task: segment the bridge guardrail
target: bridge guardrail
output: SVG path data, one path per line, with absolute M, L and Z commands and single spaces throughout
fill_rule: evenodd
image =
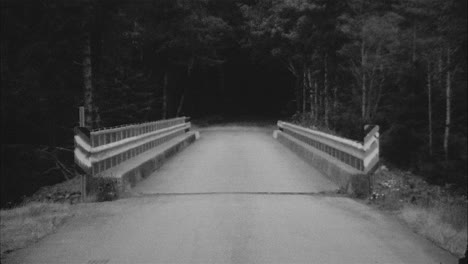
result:
M 353 168 L 366 174 L 372 170 L 379 160 L 379 127 L 375 126 L 370 130 L 364 138 L 363 142 L 359 142 L 325 133 L 315 130 L 306 128 L 282 121 L 278 121 L 277 125 L 281 131 L 299 140 L 320 151 Z
M 79 127 L 75 128 L 75 148 L 74 153 L 75 159 L 75 163 L 86 173 L 93 176 L 104 172 L 109 169 L 118 165 L 166 142 L 190 130 L 190 124 L 188 117 L 176 118 L 138 124 L 125 125 L 117 127 L 89 130 L 85 127 Z

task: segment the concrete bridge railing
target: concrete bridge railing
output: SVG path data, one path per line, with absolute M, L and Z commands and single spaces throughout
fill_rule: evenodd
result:
M 362 142 L 359 142 L 344 138 L 285 122 L 278 121 L 278 129 L 274 133 L 274 137 L 292 149 L 297 153 L 312 163 L 312 165 L 334 181 L 343 189 L 349 193 L 358 193 L 363 195 L 369 192 L 372 186 L 372 180 L 371 173 L 376 166 L 379 160 L 379 127 L 375 126 L 367 133 Z
M 128 189 L 139 180 L 146 176 L 160 166 L 164 159 L 181 149 L 186 145 L 194 141 L 198 134 L 190 131 L 191 124 L 188 117 L 180 117 L 171 119 L 145 123 L 125 125 L 117 127 L 89 130 L 85 127 L 75 127 L 75 148 L 74 153 L 75 163 L 86 179 L 82 192 L 85 195 L 96 191 L 96 182 L 101 178 L 111 178 L 117 182 L 117 192 L 120 193 Z

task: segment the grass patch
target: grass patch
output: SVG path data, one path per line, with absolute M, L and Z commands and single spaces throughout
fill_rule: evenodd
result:
M 382 210 L 391 211 L 410 226 L 415 232 L 424 236 L 439 246 L 447 250 L 460 257 L 464 255 L 467 245 L 468 200 L 466 196 L 462 195 L 458 195 L 451 191 L 449 187 L 442 187 L 429 184 L 421 178 L 409 172 L 405 172 L 397 170 L 389 170 L 383 166 L 374 174 L 374 191 L 369 200 L 370 203 Z
M 0 211 L 0 256 L 2 257 L 6 254 L 14 250 L 22 248 L 40 239 L 53 231 L 64 222 L 67 217 L 71 215 L 70 210 L 70 206 L 66 204 L 54 203 L 33 202 L 16 208 Z
M 426 208 L 407 205 L 399 213 L 400 217 L 412 227 L 413 227 L 416 232 L 426 237 L 445 249 L 459 256 L 463 256 L 466 248 L 467 235 L 466 218 L 466 207 L 462 208 L 457 206 L 445 206 L 441 205 Z

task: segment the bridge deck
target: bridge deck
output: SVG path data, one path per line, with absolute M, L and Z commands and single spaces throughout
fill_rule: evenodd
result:
M 156 173 L 140 183 L 134 190 L 139 196 L 107 203 L 82 205 L 76 216 L 56 232 L 33 246 L 13 253 L 4 263 L 457 263 L 454 257 L 414 234 L 391 217 L 382 214 L 361 203 L 348 198 L 331 195 L 326 191 L 336 190 L 336 186 L 280 144 L 271 138 L 271 131 L 243 128 L 223 128 L 201 131 L 201 139 L 173 158 Z
M 271 135 L 271 130 L 243 131 L 243 128 L 221 128 L 202 131 L 202 136 L 196 143 L 177 155 L 177 157 L 167 163 L 143 184 L 137 186 L 133 191 L 144 193 L 192 193 L 215 192 L 319 192 L 337 190 L 337 186 L 285 147 L 275 141 Z

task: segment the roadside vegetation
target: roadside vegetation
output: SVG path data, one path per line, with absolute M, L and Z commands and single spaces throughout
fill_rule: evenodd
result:
M 7 254 L 13 251 L 27 246 L 37 241 L 47 235 L 53 232 L 68 219 L 73 216 L 74 205 L 80 202 L 81 192 L 80 194 L 81 183 L 78 176 L 69 180 L 53 185 L 47 186 L 43 186 L 32 195 L 23 199 L 22 203 L 8 209 L 4 209 L 0 210 L 0 242 L 1 248 L 0 252 L 2 258 Z
M 0 211 L 0 250 L 1 258 L 10 252 L 22 248 L 35 242 L 54 231 L 59 226 L 71 215 L 70 205 L 62 203 L 32 202 L 21 206 L 10 209 Z
M 444 186 L 430 185 L 422 178 L 410 172 L 399 170 L 395 168 L 389 169 L 385 166 L 381 166 L 375 173 L 374 189 L 372 195 L 369 197 L 368 202 L 379 209 L 392 213 L 409 225 L 415 232 L 429 239 L 439 246 L 451 252 L 460 257 L 464 256 L 467 245 L 467 235 L 468 201 L 465 194 L 454 191 L 452 186 L 448 185 Z

